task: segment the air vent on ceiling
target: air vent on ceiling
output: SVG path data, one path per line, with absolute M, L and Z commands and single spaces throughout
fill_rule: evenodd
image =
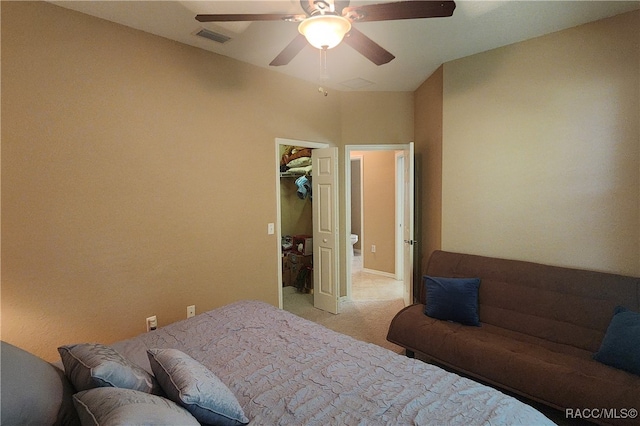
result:
M 195 32 L 194 34 L 201 37 L 220 43 L 224 43 L 232 39 L 231 38 L 231 37 L 212 31 L 202 28 Z
M 339 83 L 342 85 L 351 89 L 357 90 L 371 85 L 376 84 L 375 83 L 365 79 L 361 78 L 355 78 L 350 80 L 349 80 Z

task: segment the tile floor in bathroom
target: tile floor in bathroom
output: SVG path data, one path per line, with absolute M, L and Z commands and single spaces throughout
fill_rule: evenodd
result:
M 383 275 L 364 271 L 363 268 L 363 258 L 360 252 L 356 250 L 352 263 L 352 283 L 351 300 L 391 300 L 403 298 L 403 282 Z

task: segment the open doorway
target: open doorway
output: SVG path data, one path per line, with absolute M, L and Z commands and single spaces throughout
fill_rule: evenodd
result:
M 312 306 L 333 313 L 338 313 L 337 240 L 330 238 L 336 231 L 338 223 L 337 218 L 337 149 L 322 143 L 277 138 L 275 147 L 276 157 L 276 165 L 279 169 L 276 182 L 277 213 L 276 234 L 278 245 L 278 291 L 280 308 L 287 309 L 284 295 L 303 293 Z M 282 169 L 283 152 L 292 147 L 309 153 L 309 160 L 313 160 L 313 167 L 305 172 L 294 171 L 298 166 L 290 168 L 293 161 L 287 163 L 286 171 Z M 330 230 L 321 225 L 326 223 L 332 224 Z M 308 184 L 303 185 L 300 179 L 308 180 Z M 287 153 L 286 159 L 297 157 Z M 291 241 L 286 242 L 284 236 L 289 236 Z M 299 284 L 300 277 L 306 281 Z M 287 210 L 293 207 L 293 212 Z
M 412 300 L 412 258 L 404 259 L 412 254 L 412 246 L 408 247 L 405 241 L 412 241 L 412 230 L 413 224 L 406 213 L 413 209 L 411 201 L 413 195 L 412 166 L 412 144 L 405 145 L 356 145 L 346 146 L 345 156 L 348 160 L 345 169 L 346 180 L 345 189 L 347 228 L 346 297 L 351 300 L 385 300 L 402 299 L 406 305 Z

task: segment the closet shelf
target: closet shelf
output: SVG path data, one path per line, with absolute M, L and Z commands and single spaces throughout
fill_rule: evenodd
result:
M 281 172 L 280 175 L 281 178 L 297 178 L 303 176 L 311 176 L 311 173 L 295 172 Z

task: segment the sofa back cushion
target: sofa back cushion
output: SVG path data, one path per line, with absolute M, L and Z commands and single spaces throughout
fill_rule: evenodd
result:
M 594 352 L 599 348 L 616 306 L 621 305 L 638 312 L 640 306 L 640 278 L 545 265 L 528 262 L 440 251 L 432 254 L 426 271 L 427 275 L 461 278 L 478 276 L 481 280 L 479 295 L 479 314 L 481 323 L 486 323 L 551 341 L 572 346 Z M 425 290 L 421 288 L 420 303 L 425 303 L 426 297 Z

